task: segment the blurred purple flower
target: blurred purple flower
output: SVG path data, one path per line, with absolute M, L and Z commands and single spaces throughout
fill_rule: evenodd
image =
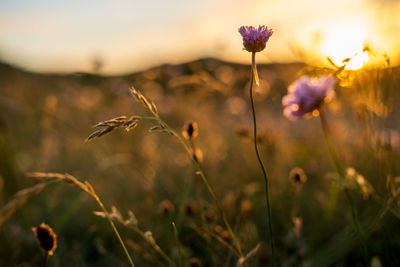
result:
M 318 78 L 311 78 L 307 75 L 301 77 L 295 81 L 289 86 L 287 95 L 283 97 L 282 102 L 284 109 L 284 115 L 289 119 L 294 120 L 302 117 L 313 112 L 314 110 L 318 110 L 323 103 L 328 101 L 335 96 L 334 88 L 336 83 L 336 79 L 334 77 L 327 75 L 322 76 Z M 317 111 L 316 114 L 320 114 Z
M 263 25 L 264 26 L 259 26 L 257 30 L 254 26 L 241 26 L 239 29 L 239 33 L 242 35 L 243 39 L 243 43 L 245 50 L 249 51 L 250 52 L 259 52 L 263 50 L 264 49 L 269 38 L 272 34 L 273 33 L 272 29 L 268 29 L 267 27 Z

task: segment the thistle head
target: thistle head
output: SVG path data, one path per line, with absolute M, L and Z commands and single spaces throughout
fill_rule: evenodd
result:
M 251 26 L 242 26 L 239 28 L 239 32 L 241 35 L 243 39 L 243 43 L 244 49 L 248 51 L 249 52 L 259 52 L 261 51 L 265 48 L 266 44 L 273 32 L 272 29 L 268 29 L 267 27 L 263 25 L 264 26 L 260 26 L 256 29 L 255 27 Z

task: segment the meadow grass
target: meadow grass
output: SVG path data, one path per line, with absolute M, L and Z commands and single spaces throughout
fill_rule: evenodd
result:
M 400 130 L 398 122 L 399 69 L 390 67 L 384 59 L 381 68 L 366 68 L 356 71 L 310 67 L 300 64 L 276 65 L 260 65 L 258 71 L 260 86 L 253 88 L 257 110 L 258 133 L 252 136 L 250 107 L 246 100 L 249 83 L 249 67 L 209 59 L 176 66 L 165 66 L 126 76 L 115 77 L 87 76 L 39 76 L 4 67 L 0 75 L 9 77 L 1 94 L 0 103 L 4 112 L 0 116 L 0 189 L 2 193 L 0 217 L 0 265 L 20 264 L 31 267 L 41 263 L 42 256 L 30 228 L 45 220 L 57 234 L 57 248 L 49 260 L 49 266 L 73 265 L 100 266 L 152 265 L 161 266 L 270 266 L 273 260 L 269 252 L 271 247 L 265 210 L 265 194 L 252 144 L 255 140 L 269 170 L 272 222 L 274 226 L 275 260 L 277 266 L 346 266 L 365 265 L 398 266 L 399 233 L 397 227 L 400 216 L 399 201 L 400 184 L 398 158 L 400 154 Z M 329 131 L 321 132 L 317 117 L 291 122 L 283 118 L 281 101 L 289 84 L 302 75 L 322 75 L 328 73 L 337 77 L 336 98 L 322 108 L 329 121 Z M 34 181 L 23 174 L 41 170 L 74 173 L 74 176 L 57 173 L 32 173 L 39 181 Z M 134 105 L 127 94 L 130 83 L 144 91 L 129 90 L 141 105 Z M 340 165 L 339 170 L 334 170 L 330 153 Z M 89 125 L 97 121 L 95 132 L 89 134 Z M 73 187 L 56 186 L 57 181 L 70 183 Z M 32 84 L 44 85 L 39 90 L 31 90 Z M 75 177 L 88 177 L 89 182 L 82 182 Z M 84 137 L 88 136 L 97 142 L 84 142 Z M 352 208 L 357 214 L 356 231 Z M 346 196 L 350 196 L 353 207 L 349 207 Z M 321 117 L 323 125 L 328 123 L 326 117 Z M 360 235 L 367 252 L 360 245 Z M 324 133 L 328 136 L 328 146 L 324 139 Z M 130 131 L 126 135 L 118 128 Z M 96 199 L 91 203 L 86 196 Z

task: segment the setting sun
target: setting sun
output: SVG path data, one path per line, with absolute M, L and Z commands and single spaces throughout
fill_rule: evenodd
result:
M 343 65 L 343 61 L 347 59 L 351 60 L 347 63 L 346 69 L 351 69 L 353 70 L 362 68 L 364 64 L 368 61 L 368 51 L 363 51 L 365 40 L 365 31 L 363 27 L 359 26 L 354 26 L 350 27 L 348 26 L 340 27 L 328 30 L 322 44 L 322 53 L 327 56 L 331 58 L 334 63 L 340 66 Z

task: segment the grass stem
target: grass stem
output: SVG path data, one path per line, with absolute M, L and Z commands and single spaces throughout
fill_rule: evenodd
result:
M 340 161 L 335 149 L 331 136 L 327 120 L 324 112 L 321 107 L 320 111 L 319 109 L 321 126 L 323 130 L 326 141 L 328 145 L 328 149 L 333 160 L 338 173 L 341 179 L 344 180 L 346 176 L 345 171 Z M 350 206 L 351 211 L 353 228 L 354 228 L 361 243 L 362 243 L 364 258 L 367 267 L 369 263 L 368 251 L 366 245 L 366 238 L 361 225 L 359 221 L 358 216 L 354 202 L 352 196 L 347 188 L 343 187 L 344 193 Z
M 188 155 L 196 166 L 197 172 L 196 172 L 201 178 L 217 208 L 232 239 L 234 243 L 237 250 L 242 258 L 243 254 L 240 243 L 237 238 L 235 234 L 233 233 L 232 228 L 228 221 L 224 211 L 220 202 L 217 198 L 215 193 L 208 181 L 208 180 L 199 162 L 193 156 L 195 151 L 192 142 L 190 147 L 183 139 L 183 138 L 174 131 L 168 124 L 163 121 L 157 113 L 150 109 L 148 109 L 152 114 L 158 121 L 158 123 L 172 135 L 182 144 L 186 151 Z
M 103 211 L 106 216 L 118 239 L 128 259 L 131 266 L 134 267 L 135 267 L 135 265 L 120 235 L 113 221 L 108 212 L 99 198 L 95 192 L 93 196 Z

